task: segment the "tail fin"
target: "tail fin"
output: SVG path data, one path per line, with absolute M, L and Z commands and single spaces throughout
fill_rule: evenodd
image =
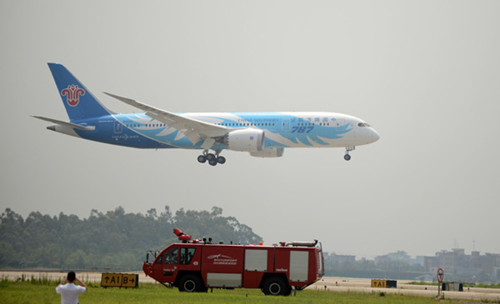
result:
M 95 117 L 109 115 L 111 112 L 94 97 L 88 89 L 61 64 L 47 63 L 50 69 L 69 117 L 71 121 L 75 121 Z

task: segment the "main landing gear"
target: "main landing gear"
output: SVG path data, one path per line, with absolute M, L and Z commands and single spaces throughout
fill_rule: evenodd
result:
M 208 162 L 211 166 L 215 166 L 218 164 L 224 164 L 226 161 L 225 157 L 219 155 L 221 151 L 216 149 L 215 154 L 211 153 L 210 154 L 208 150 L 204 150 L 202 155 L 199 155 L 197 158 L 198 162 L 203 163 Z
M 354 149 L 355 151 L 355 146 L 349 146 L 347 147 L 346 148 L 346 152 L 344 156 L 344 158 L 347 162 L 348 161 L 351 159 L 351 155 L 350 157 L 349 152 L 353 151 Z

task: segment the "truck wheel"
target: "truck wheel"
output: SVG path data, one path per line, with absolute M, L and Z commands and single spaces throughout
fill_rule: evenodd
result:
M 282 278 L 278 277 L 271 277 L 266 280 L 262 289 L 263 293 L 266 295 L 283 295 L 288 296 L 291 292 L 291 288 Z
M 184 292 L 199 292 L 204 290 L 205 289 L 203 285 L 202 281 L 199 276 L 190 274 L 182 277 L 180 281 L 179 287 L 179 291 Z

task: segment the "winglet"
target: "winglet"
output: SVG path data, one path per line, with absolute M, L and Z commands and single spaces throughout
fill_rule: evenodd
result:
M 137 107 L 137 103 L 138 104 L 135 100 L 123 97 L 106 92 L 102 92 L 105 94 L 109 96 L 119 100 L 127 104 Z

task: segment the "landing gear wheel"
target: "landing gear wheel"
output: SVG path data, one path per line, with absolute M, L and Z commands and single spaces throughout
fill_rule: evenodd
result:
M 226 162 L 226 158 L 222 156 L 219 155 L 222 150 L 215 150 L 215 153 L 209 153 L 209 150 L 204 150 L 202 154 L 197 157 L 198 162 L 203 163 L 208 162 L 211 166 L 215 166 L 218 164 L 223 164 Z
M 283 295 L 288 296 L 291 292 L 291 288 L 282 278 L 278 277 L 271 277 L 266 280 L 262 289 L 263 293 L 266 295 L 272 295 L 276 296 L 279 295 Z
M 204 287 L 200 278 L 201 277 L 191 274 L 189 274 L 182 277 L 179 284 L 179 291 L 184 292 L 199 292 L 204 291 L 205 287 Z
M 216 156 L 214 154 L 210 153 L 209 152 L 206 156 L 207 160 L 210 161 L 216 159 Z
M 349 152 L 353 151 L 355 150 L 355 146 L 348 146 L 344 148 L 346 149 L 345 153 L 344 158 L 347 162 L 348 161 L 351 159 L 351 155 L 350 157 Z

